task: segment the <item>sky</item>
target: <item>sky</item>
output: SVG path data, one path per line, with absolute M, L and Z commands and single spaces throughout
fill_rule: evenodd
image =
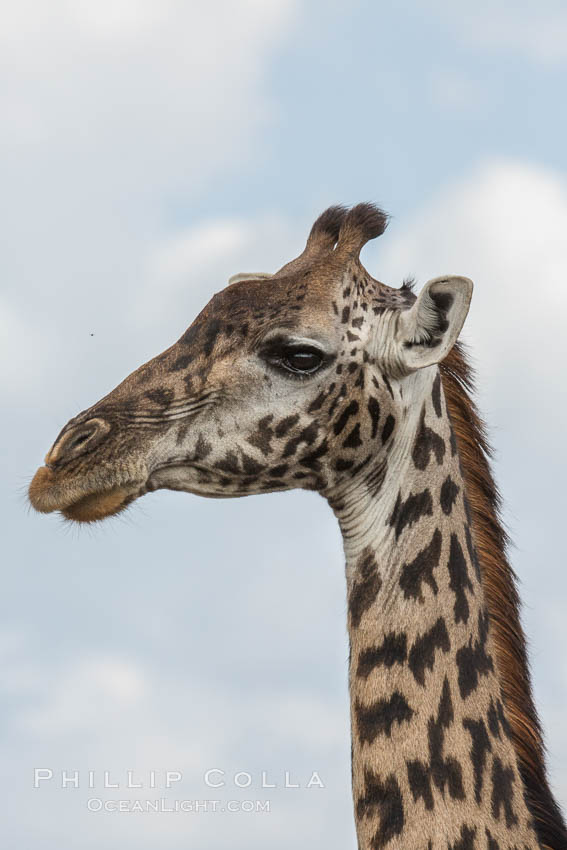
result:
M 341 540 L 330 510 L 316 494 L 294 492 L 222 502 L 162 491 L 142 499 L 125 515 L 88 530 L 66 526 L 56 517 L 30 514 L 25 495 L 30 478 L 65 421 L 100 398 L 132 370 L 174 342 L 212 295 L 237 271 L 273 271 L 300 252 L 312 221 L 329 203 L 379 202 L 392 216 L 386 235 L 364 249 L 363 261 L 376 277 L 392 285 L 454 272 L 475 280 L 472 308 L 463 333 L 477 368 L 480 403 L 489 425 L 521 589 L 536 697 L 546 734 L 551 781 L 563 806 L 567 806 L 565 559 L 563 551 L 567 395 L 564 382 L 567 248 L 567 117 L 562 105 L 567 79 L 567 12 L 564 3 L 398 1 L 210 0 L 206 3 L 174 0 L 1 0 L 0 5 L 0 185 L 0 389 L 2 393 L 2 581 L 0 637 L 2 847 L 12 850 L 33 846 L 41 850 L 286 848 L 294 841 L 335 850 L 356 847 L 350 792 L 345 595 Z M 96 812 L 97 799 L 238 800 L 239 812 Z M 271 811 L 243 811 L 243 802 L 267 801 Z

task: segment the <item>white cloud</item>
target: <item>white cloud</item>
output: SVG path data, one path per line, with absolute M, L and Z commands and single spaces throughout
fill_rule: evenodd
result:
M 567 61 L 567 10 L 562 0 L 548 0 L 535 4 L 528 0 L 512 3 L 507 0 L 481 0 L 473 5 L 462 0 L 456 3 L 436 2 L 439 16 L 450 22 L 464 42 L 492 50 L 513 52 L 541 65 L 554 65 Z
M 96 3 L 56 1 L 47 5 L 24 0 L 18 4 L 3 4 L 0 44 L 4 58 L 0 81 L 10 93 L 3 144 L 8 176 L 14 165 L 21 167 L 28 156 L 57 165 L 61 156 L 68 169 L 80 167 L 82 180 L 91 178 L 95 187 L 100 180 L 146 195 L 161 187 L 192 189 L 210 175 L 254 154 L 258 130 L 271 118 L 274 108 L 266 93 L 264 69 L 288 33 L 292 20 L 294 0 L 243 0 L 236 4 L 223 0 L 190 4 L 174 0 L 102 0 Z
M 120 38 L 127 40 L 138 37 L 149 32 L 162 23 L 166 17 L 172 13 L 174 4 L 168 0 L 161 0 L 160 4 L 152 0 L 98 0 L 97 4 L 86 0 L 74 0 L 66 6 L 71 18 L 77 21 L 80 27 L 93 38 L 111 39 Z

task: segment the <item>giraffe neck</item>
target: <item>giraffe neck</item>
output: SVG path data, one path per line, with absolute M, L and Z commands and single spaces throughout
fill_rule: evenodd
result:
M 471 536 L 464 481 L 437 369 L 427 369 L 404 381 L 402 407 L 406 414 L 388 457 L 375 477 L 375 487 L 354 484 L 330 500 L 341 526 L 345 550 L 349 613 L 352 762 L 355 817 L 360 850 L 402 850 L 490 850 L 539 847 L 524 799 L 523 788 L 503 706 L 478 563 Z

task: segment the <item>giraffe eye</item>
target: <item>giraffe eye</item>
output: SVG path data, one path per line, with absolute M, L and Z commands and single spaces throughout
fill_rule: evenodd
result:
M 323 356 L 321 352 L 313 348 L 289 348 L 283 352 L 283 356 L 281 360 L 282 365 L 287 369 L 296 373 L 310 374 L 317 370 L 320 366 L 323 360 Z
M 262 351 L 263 358 L 271 365 L 279 369 L 297 376 L 307 376 L 317 371 L 323 363 L 329 361 L 329 356 L 317 346 L 298 341 L 290 341 L 278 336 L 278 338 L 272 338 Z

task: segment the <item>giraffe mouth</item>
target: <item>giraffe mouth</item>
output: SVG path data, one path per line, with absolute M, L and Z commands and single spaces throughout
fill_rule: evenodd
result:
M 81 523 L 95 522 L 120 513 L 145 490 L 139 483 L 112 485 L 105 487 L 96 487 L 89 491 L 84 484 L 80 486 L 58 481 L 54 471 L 47 466 L 42 466 L 36 473 L 29 487 L 29 500 L 33 508 L 40 513 L 50 513 L 59 511 L 66 519 Z

